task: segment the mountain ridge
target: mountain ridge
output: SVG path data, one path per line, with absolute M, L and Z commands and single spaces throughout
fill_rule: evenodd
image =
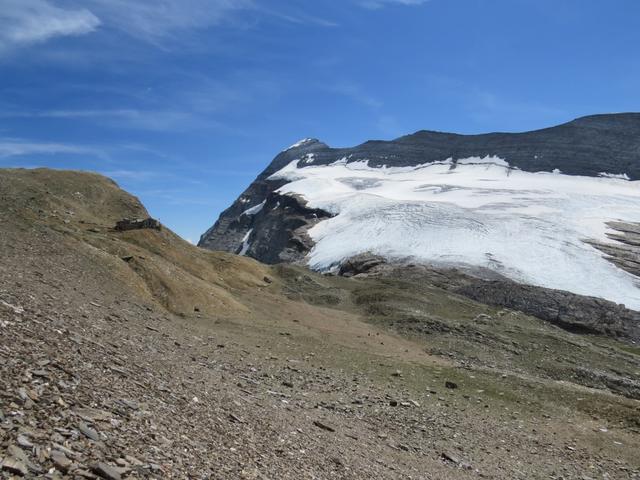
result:
M 515 167 L 528 171 L 552 171 L 557 168 L 566 174 L 596 176 L 604 172 L 612 174 L 626 174 L 632 180 L 640 179 L 640 113 L 600 114 L 582 117 L 557 126 L 521 133 L 493 133 L 474 135 L 464 135 L 422 130 L 390 141 L 369 141 L 352 148 L 332 148 L 317 139 L 310 139 L 280 152 L 257 177 L 229 208 L 222 212 L 215 224 L 201 236 L 198 245 L 213 250 L 239 252 L 244 237 L 251 228 L 251 222 L 241 218 L 243 212 L 262 203 L 282 185 L 282 181 L 268 180 L 270 176 L 296 159 L 314 158 L 308 165 L 327 165 L 345 157 L 349 163 L 366 159 L 371 167 L 417 165 L 434 161 L 491 155 L 499 156 Z M 270 261 L 264 257 L 254 256 L 250 250 L 248 254 L 260 260 Z
M 577 127 L 586 128 L 611 127 L 613 122 L 619 127 L 625 127 L 629 123 L 634 131 L 629 135 L 631 136 L 640 132 L 640 112 L 625 112 L 612 114 L 605 113 L 583 116 L 558 125 L 527 131 L 510 132 L 498 131 L 475 134 L 465 134 L 435 130 L 421 130 L 389 140 L 368 140 L 352 147 L 332 147 L 318 138 L 310 137 L 278 153 L 262 172 L 257 176 L 256 180 L 264 179 L 287 164 L 292 158 L 301 153 L 316 153 L 329 154 L 333 156 L 348 155 L 360 150 L 365 150 L 372 146 L 387 146 L 391 144 L 402 144 L 423 137 L 437 137 L 448 142 L 452 140 L 461 141 L 500 138 L 516 138 L 533 134 L 546 134 L 551 131 Z M 427 161 L 444 160 L 448 158 L 462 158 L 451 149 L 451 154 L 442 153 L 438 156 Z M 626 172 L 607 172 L 610 173 L 626 173 L 633 179 L 640 178 L 640 165 L 633 165 L 632 173 Z M 640 146 L 636 145 L 635 154 L 637 159 L 640 155 Z M 567 170 L 567 174 L 580 174 Z M 591 175 L 601 173 L 590 170 Z M 354 158 L 361 159 L 359 155 Z M 446 153 L 446 147 L 442 150 Z M 379 166 L 375 161 L 374 165 Z M 517 166 L 514 162 L 509 162 Z

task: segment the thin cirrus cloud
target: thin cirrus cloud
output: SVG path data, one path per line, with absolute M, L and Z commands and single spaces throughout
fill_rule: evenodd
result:
M 332 22 L 304 13 L 284 13 L 258 4 L 257 0 L 55 0 L 0 0 L 0 45 L 4 50 L 13 47 L 43 42 L 55 37 L 74 36 L 91 33 L 98 29 L 116 31 L 152 44 L 159 44 L 168 39 L 174 39 L 182 32 L 201 29 L 233 22 L 237 13 L 251 11 L 257 14 L 279 18 L 288 22 L 326 26 L 336 26 Z
M 430 0 L 362 0 L 357 3 L 362 7 L 370 9 L 377 9 L 392 5 L 411 6 L 418 6 L 426 3 Z
M 168 129 L 172 129 L 188 122 L 192 119 L 192 114 L 187 112 L 166 110 L 142 110 L 125 108 L 127 109 L 104 109 L 82 110 L 54 110 L 29 113 L 8 113 L 0 116 L 8 117 L 27 118 L 77 119 L 90 119 L 122 126 L 129 128 L 135 128 L 145 130 L 155 130 L 160 131 Z
M 379 132 L 384 135 L 392 138 L 399 136 L 402 132 L 401 126 L 396 118 L 392 115 L 383 113 L 384 103 L 377 98 L 368 94 L 362 87 L 357 84 L 344 82 L 323 88 L 328 92 L 348 98 L 353 102 L 369 110 L 375 119 L 375 125 Z
M 326 91 L 349 98 L 356 103 L 372 109 L 380 109 L 384 104 L 378 99 L 366 93 L 358 84 L 346 82 L 336 84 L 323 87 Z
M 90 155 L 103 157 L 104 153 L 93 148 L 81 146 L 59 143 L 37 142 L 15 139 L 0 139 L 0 158 L 4 158 L 40 154 L 69 154 Z
M 104 23 L 106 27 L 114 28 L 134 37 L 151 42 L 156 42 L 183 30 L 198 29 L 218 25 L 229 19 L 231 15 L 240 11 L 254 8 L 254 2 L 250 0 L 138 0 L 134 2 L 127 0 L 86 0 L 82 3 L 88 6 Z
M 237 13 L 251 11 L 257 14 L 279 18 L 289 22 L 329 27 L 339 26 L 335 22 L 304 12 L 287 12 L 264 5 L 264 0 L 138 0 L 134 2 L 126 0 L 0 0 L 0 53 L 16 47 L 45 42 L 54 38 L 85 35 L 100 29 L 120 31 L 134 38 L 152 43 L 160 43 L 182 31 L 207 28 L 231 21 Z M 368 9 L 376 9 L 392 5 L 414 6 L 423 4 L 430 0 L 354 0 L 355 4 Z
M 79 36 L 89 34 L 99 29 L 108 29 L 121 31 L 132 37 L 151 42 L 156 42 L 182 30 L 204 28 L 222 23 L 233 13 L 242 10 L 253 8 L 253 0 L 138 0 L 134 2 L 125 0 L 0 0 L 0 53 L 19 47 L 45 42 L 58 37 Z
M 146 110 L 131 108 L 119 109 L 68 110 L 56 110 L 29 112 L 8 112 L 0 114 L 0 118 L 21 118 L 75 120 L 85 120 L 95 122 L 113 128 L 122 128 L 156 132 L 189 130 L 198 129 L 219 129 L 224 130 L 224 124 L 189 111 L 167 110 Z
M 268 105 L 279 98 L 283 93 L 282 81 L 265 71 L 250 70 L 236 73 L 225 79 L 211 79 L 197 74 L 185 74 L 172 84 L 144 90 L 144 94 L 133 98 L 120 98 L 119 103 L 124 105 L 119 108 L 58 108 L 42 109 L 22 108 L 14 106 L 0 109 L 0 119 L 31 119 L 80 120 L 96 123 L 110 127 L 152 131 L 216 130 L 231 134 L 237 134 L 228 122 L 221 122 L 219 118 L 229 112 L 252 111 L 257 103 Z M 116 95 L 122 97 L 122 92 L 115 91 Z
M 69 8 L 59 7 L 45 0 L 2 0 L 0 7 L 0 51 L 8 49 L 15 46 L 26 45 L 43 42 L 55 37 L 84 35 L 97 29 L 101 23 L 100 19 L 89 10 L 81 6 Z

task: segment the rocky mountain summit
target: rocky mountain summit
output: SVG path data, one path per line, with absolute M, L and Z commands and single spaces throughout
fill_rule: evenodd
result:
M 507 308 L 484 300 L 490 297 L 466 272 L 434 270 L 409 263 L 399 270 L 374 257 L 359 257 L 344 265 L 343 275 L 322 275 L 296 265 L 267 266 L 250 258 L 197 248 L 150 220 L 140 201 L 100 175 L 39 169 L 0 171 L 0 478 L 91 479 L 407 479 L 640 479 L 640 351 L 620 322 L 627 312 L 619 309 L 605 328 L 589 328 L 589 317 L 580 318 L 571 307 L 581 304 L 575 298 L 557 297 L 556 310 L 534 311 L 516 291 Z M 113 227 L 124 218 L 141 219 L 132 230 Z

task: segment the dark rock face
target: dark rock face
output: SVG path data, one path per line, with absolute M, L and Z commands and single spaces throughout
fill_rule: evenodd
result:
M 339 275 L 347 277 L 368 273 L 373 271 L 377 267 L 383 266 L 386 262 L 384 258 L 380 256 L 368 253 L 364 253 L 350 258 L 342 262 L 339 268 Z
M 620 268 L 640 278 L 640 225 L 638 224 L 619 222 L 609 222 L 608 226 L 617 232 L 607 234 L 608 237 L 616 242 L 615 244 L 590 241 L 590 244 L 604 253 L 607 259 Z
M 356 147 L 335 149 L 317 140 L 310 140 L 277 155 L 272 162 L 228 209 L 223 212 L 215 225 L 201 236 L 199 247 L 241 253 L 247 233 L 249 248 L 243 253 L 266 263 L 288 262 L 302 259 L 313 244 L 303 232 L 318 219 L 329 214 L 323 212 L 309 211 L 299 202 L 275 201 L 275 191 L 286 182 L 268 180 L 269 176 L 296 159 L 304 159 L 313 153 L 312 165 L 326 165 L 346 157 L 348 162 L 367 160 L 371 166 L 411 166 L 450 158 L 454 160 L 476 156 L 494 155 L 525 171 L 551 171 L 557 168 L 566 174 L 596 176 L 603 172 L 614 174 L 626 173 L 632 180 L 640 179 L 640 113 L 625 113 L 584 117 L 559 126 L 525 133 L 494 133 L 479 135 L 462 135 L 429 131 L 422 131 L 390 141 L 370 141 Z M 255 215 L 242 215 L 246 210 L 266 202 L 263 210 Z M 305 225 L 300 222 L 307 220 L 311 222 Z M 267 204 L 272 208 L 266 214 Z
M 411 282 L 417 285 L 432 285 L 484 304 L 507 308 L 533 316 L 573 333 L 599 335 L 610 337 L 633 343 L 640 342 L 640 312 L 629 310 L 623 305 L 598 298 L 578 295 L 569 292 L 518 283 L 512 280 L 478 271 L 472 272 L 455 269 L 440 269 L 426 265 L 404 264 L 400 262 L 388 262 L 381 257 L 365 253 L 343 260 L 338 273 L 343 276 L 360 275 L 370 277 L 379 277 Z
M 484 281 L 480 280 L 471 282 L 454 290 L 457 293 L 483 303 L 510 308 L 544 320 L 573 333 L 603 335 L 636 342 L 640 340 L 640 313 L 628 309 L 623 306 L 602 299 L 577 295 L 572 293 L 516 283 L 508 280 L 500 281 Z
M 264 200 L 254 205 L 259 208 L 253 213 L 245 213 L 250 207 L 244 209 L 235 216 L 223 214 L 211 230 L 208 237 L 203 236 L 199 245 L 207 248 L 224 250 L 253 257 L 270 264 L 285 262 L 291 263 L 301 260 L 312 247 L 313 243 L 305 231 L 323 218 L 327 218 L 329 214 L 321 210 L 307 208 L 304 200 L 296 196 L 282 195 L 274 191 L 266 191 Z M 237 202 L 230 208 L 236 211 L 243 202 Z M 267 183 L 261 183 L 256 186 L 260 189 Z M 244 204 L 255 203 L 251 201 Z
M 150 229 L 161 230 L 161 225 L 159 221 L 155 219 L 149 217 L 144 219 L 125 219 L 121 220 L 116 223 L 115 230 L 122 231 L 134 230 L 143 229 Z
M 313 246 L 313 242 L 306 232 L 309 228 L 322 219 L 330 216 L 322 210 L 307 208 L 305 200 L 297 196 L 283 195 L 273 192 L 268 194 L 262 209 L 254 215 L 242 215 L 239 221 L 248 222 L 251 227 L 251 231 L 239 251 L 234 252 L 239 254 L 246 244 L 245 254 L 271 264 L 282 262 L 294 263 L 303 259 L 306 254 Z

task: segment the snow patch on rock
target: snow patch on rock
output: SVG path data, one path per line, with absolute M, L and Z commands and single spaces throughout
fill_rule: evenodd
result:
M 301 147 L 302 146 L 306 145 L 306 144 L 314 142 L 315 140 L 311 138 L 305 138 L 295 143 L 286 149 L 284 150 L 286 151 Z
M 245 215 L 249 216 L 254 215 L 260 212 L 263 208 L 267 200 L 263 200 L 261 203 L 244 211 L 239 215 L 241 216 Z
M 250 229 L 245 235 L 242 240 L 242 244 L 240 252 L 238 252 L 238 255 L 243 256 L 245 256 L 250 247 L 249 239 L 254 229 Z
M 609 178 L 613 178 L 625 180 L 630 180 L 630 177 L 625 173 L 614 174 L 605 172 L 601 172 L 599 175 L 600 177 Z

